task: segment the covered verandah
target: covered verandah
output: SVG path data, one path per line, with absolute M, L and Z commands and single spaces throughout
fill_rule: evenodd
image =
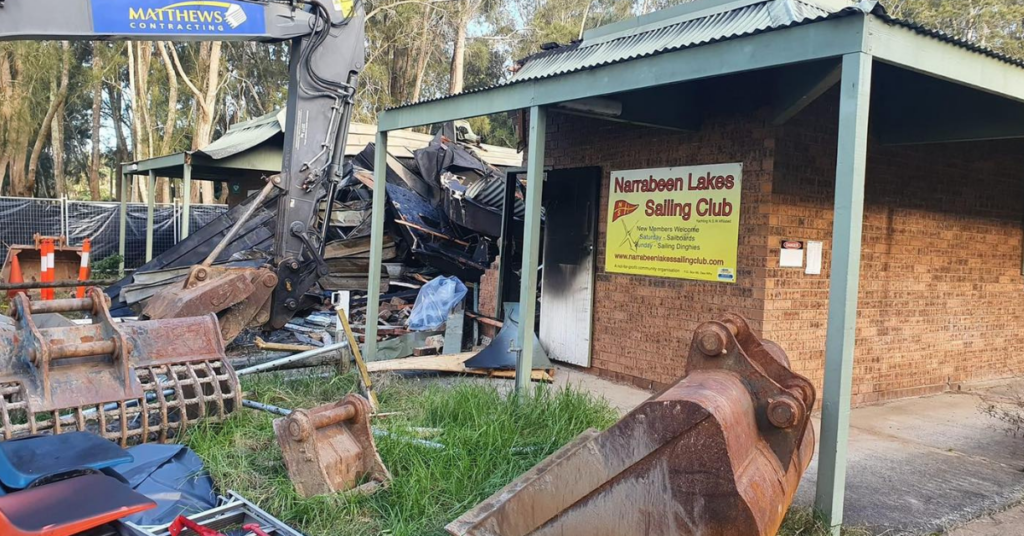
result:
M 780 26 L 643 51 L 596 63 L 561 64 L 537 75 L 514 77 L 510 82 L 487 89 L 387 110 L 378 118 L 377 155 L 386 155 L 389 131 L 496 113 L 529 110 L 526 216 L 520 301 L 523 309 L 519 340 L 528 340 L 535 328 L 540 232 L 548 114 L 564 112 L 582 113 L 613 120 L 671 129 L 699 129 L 692 112 L 703 104 L 687 93 L 694 82 L 766 72 L 776 124 L 783 124 L 831 88 L 839 86 L 839 111 L 824 383 L 815 506 L 836 529 L 842 524 L 850 416 L 866 173 L 869 134 L 883 144 L 917 144 L 1024 137 L 1024 69 L 1004 57 L 890 17 L 869 1 L 824 15 Z M 385 194 L 375 189 L 369 295 L 378 294 Z M 665 25 L 664 15 L 652 14 L 587 35 L 583 40 L 606 41 Z M 672 11 L 672 16 L 684 20 L 762 3 L 747 0 L 736 2 L 695 2 Z M 527 389 L 534 350 L 528 344 L 519 350 L 517 387 Z M 367 325 L 367 357 L 372 360 L 376 349 L 376 326 Z M 376 181 L 384 181 L 385 162 L 378 161 Z M 369 300 L 367 317 L 377 315 L 377 300 Z M 617 113 L 603 113 L 610 102 Z

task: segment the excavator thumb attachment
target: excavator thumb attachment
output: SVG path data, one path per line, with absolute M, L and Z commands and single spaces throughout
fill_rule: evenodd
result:
M 814 435 L 809 420 L 816 396 L 812 384 L 790 370 L 786 354 L 774 343 L 760 340 L 740 316 L 728 315 L 719 321 L 702 324 L 694 334 L 683 379 L 642 404 L 605 432 L 588 431 L 448 526 L 452 535 L 499 535 L 503 536 L 587 534 L 593 536 L 767 536 L 776 534 L 814 451 Z

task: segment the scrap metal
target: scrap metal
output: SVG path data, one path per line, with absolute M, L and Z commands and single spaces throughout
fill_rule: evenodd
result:
M 226 358 L 217 318 L 213 315 L 165 320 L 116 323 L 110 316 L 108 300 L 99 288 L 90 288 L 86 298 L 34 302 L 21 293 L 12 300 L 14 326 L 0 324 L 0 421 L 3 440 L 44 433 L 56 434 L 87 430 L 124 445 L 154 441 L 164 442 L 200 419 L 223 420 L 241 405 L 241 392 L 238 379 Z M 40 328 L 36 316 L 41 314 L 81 312 L 91 316 L 91 324 Z
M 713 536 L 776 535 L 814 451 L 814 435 L 809 417 L 815 401 L 815 390 L 808 380 L 790 370 L 788 358 L 779 346 L 756 336 L 742 317 L 727 314 L 719 321 L 703 323 L 694 334 L 683 377 L 671 387 L 650 398 L 605 432 L 588 431 L 497 493 L 446 527 L 452 535 L 496 535 L 509 536 L 586 534 L 594 536 L 674 536 L 682 534 Z

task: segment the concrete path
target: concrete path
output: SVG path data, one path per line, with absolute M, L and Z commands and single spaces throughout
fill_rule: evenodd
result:
M 1005 385 L 967 393 L 948 393 L 854 409 L 851 417 L 845 522 L 851 525 L 867 527 L 877 534 L 898 535 L 942 532 L 1018 502 L 1024 495 L 1024 439 L 1007 434 L 1003 423 L 984 414 L 982 407 L 990 402 L 1005 401 L 997 394 Z M 801 483 L 796 502 L 806 506 L 812 505 L 817 471 L 816 457 Z
M 1024 536 L 1024 506 L 991 516 L 1024 499 L 1024 439 L 1007 434 L 1003 423 L 986 415 L 981 408 L 990 403 L 1008 403 L 1014 392 L 1024 395 L 1024 381 L 992 385 L 969 392 L 949 393 L 854 409 L 851 417 L 845 522 L 888 536 L 944 533 L 957 536 Z M 561 367 L 555 379 L 557 385 L 571 384 L 605 397 L 624 414 L 651 395 L 647 392 L 630 386 L 613 383 L 577 369 Z M 797 491 L 796 505 L 813 506 L 817 466 L 816 456 Z M 820 424 L 815 418 L 815 429 L 820 431 Z

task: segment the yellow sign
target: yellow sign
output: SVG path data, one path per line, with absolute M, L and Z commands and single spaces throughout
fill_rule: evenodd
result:
M 732 283 L 736 283 L 737 259 L 741 197 L 742 163 L 620 171 L 612 171 L 609 192 L 605 272 Z

